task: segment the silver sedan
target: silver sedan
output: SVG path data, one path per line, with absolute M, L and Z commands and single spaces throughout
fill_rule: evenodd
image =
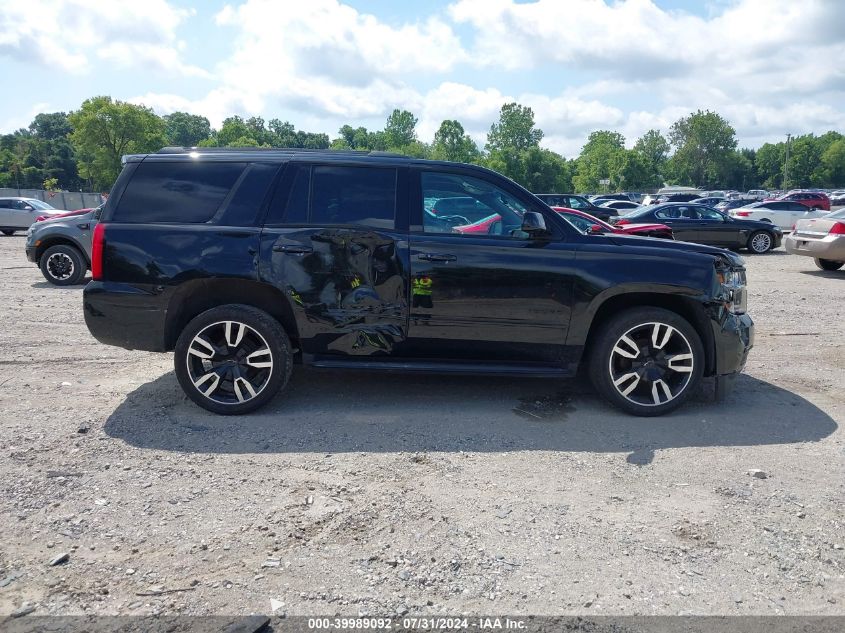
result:
M 845 208 L 818 218 L 804 219 L 798 220 L 795 226 L 795 230 L 786 238 L 784 243 L 786 251 L 792 254 L 812 257 L 819 269 L 831 271 L 840 269 L 845 263 Z

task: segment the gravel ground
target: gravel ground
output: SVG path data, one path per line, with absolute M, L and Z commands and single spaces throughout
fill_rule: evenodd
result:
M 126 351 L 97 344 L 83 325 L 80 287 L 50 287 L 23 255 L 24 237 L 0 238 L 0 285 L 3 289 L 0 368 L 0 615 L 34 607 L 34 614 L 231 614 L 258 613 L 372 615 L 486 613 L 541 614 L 845 614 L 845 437 L 843 273 L 822 273 L 807 259 L 779 252 L 748 258 L 751 313 L 757 324 L 757 344 L 731 398 L 717 405 L 704 388 L 696 400 L 669 417 L 651 420 L 625 416 L 603 404 L 581 382 L 334 373 L 298 369 L 285 396 L 248 418 L 215 417 L 194 406 L 179 392 L 169 356 Z

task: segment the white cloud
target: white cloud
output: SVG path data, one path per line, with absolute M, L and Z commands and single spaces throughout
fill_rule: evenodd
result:
M 185 45 L 176 38 L 176 28 L 195 12 L 177 8 L 165 0 L 145 0 L 138 2 L 119 2 L 112 0 L 4 0 L 0 5 L 0 54 L 20 61 L 36 63 L 50 68 L 75 73 L 90 72 L 98 58 L 106 60 L 119 67 L 142 67 L 182 76 L 210 76 L 203 69 L 181 62 L 180 50 Z
M 297 126 L 334 135 L 341 124 L 380 124 L 394 107 L 409 109 L 419 117 L 419 138 L 429 142 L 443 118 L 458 119 L 481 146 L 502 105 L 512 100 L 533 108 L 537 124 L 546 134 L 543 145 L 568 156 L 577 155 L 588 134 L 597 128 L 622 131 L 630 147 L 650 127 L 666 132 L 674 121 L 698 109 L 716 110 L 735 126 L 741 145 L 753 146 L 792 133 L 820 132 L 844 128 L 842 101 L 845 91 L 845 40 L 841 40 L 841 25 L 845 23 L 845 2 L 826 0 L 736 0 L 712 5 L 707 17 L 663 9 L 651 0 L 537 0 L 458 0 L 442 15 L 422 15 L 418 21 L 391 24 L 334 0 L 316 0 L 296 4 L 259 0 L 246 0 L 223 8 L 215 17 L 223 41 L 232 41 L 232 52 L 214 71 L 219 84 L 202 98 L 189 100 L 182 96 L 151 91 L 135 99 L 166 113 L 178 108 L 203 113 L 216 125 L 233 114 L 289 117 Z M 509 82 L 524 72 L 533 90 L 512 90 Z M 472 80 L 477 69 L 484 80 Z

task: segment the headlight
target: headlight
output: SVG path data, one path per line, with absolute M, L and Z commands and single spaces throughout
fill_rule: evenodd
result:
M 724 270 L 717 273 L 718 278 L 721 286 L 721 294 L 727 309 L 734 314 L 744 314 L 747 309 L 747 299 L 746 276 L 745 271 L 737 270 Z

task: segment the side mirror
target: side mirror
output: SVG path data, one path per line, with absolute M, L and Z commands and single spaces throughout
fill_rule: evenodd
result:
M 25 205 L 24 208 L 24 210 L 29 211 L 34 211 L 34 209 L 33 207 L 29 205 Z
M 522 221 L 521 230 L 529 235 L 534 236 L 538 234 L 547 232 L 547 230 L 543 216 L 539 213 L 535 212 L 526 212 L 523 217 Z
M 603 234 L 604 230 L 602 226 L 597 224 L 594 224 L 590 226 L 589 231 L 590 234 Z

